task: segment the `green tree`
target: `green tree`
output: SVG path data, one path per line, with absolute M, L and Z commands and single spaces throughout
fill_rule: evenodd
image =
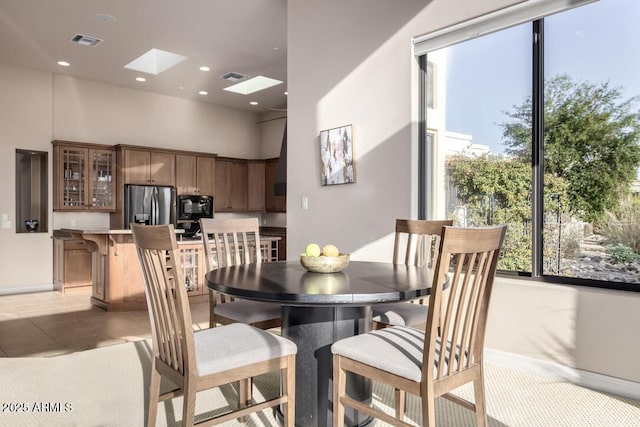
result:
M 570 212 L 583 220 L 591 222 L 601 219 L 605 211 L 616 209 L 623 195 L 628 194 L 640 162 L 640 117 L 638 107 L 638 96 L 622 102 L 620 89 L 610 87 L 609 83 L 593 84 L 586 82 L 574 82 L 568 75 L 558 75 L 545 83 L 544 126 L 545 177 L 552 176 L 562 178 L 568 182 L 568 199 Z M 529 96 L 520 106 L 514 106 L 514 111 L 505 113 L 511 120 L 500 124 L 508 153 L 527 162 L 531 159 L 531 132 L 532 126 L 531 99 Z
M 499 269 L 513 271 L 531 271 L 531 175 L 531 164 L 519 158 L 503 159 L 489 156 L 477 157 L 467 157 L 463 155 L 454 155 L 447 160 L 447 172 L 457 192 L 457 197 L 466 207 L 466 217 L 470 226 L 498 225 L 504 223 L 509 224 L 503 248 L 503 255 L 499 262 Z M 556 212 L 560 215 L 566 215 L 567 197 L 567 184 L 564 179 L 550 175 L 545 178 L 548 190 L 544 200 L 548 212 Z M 550 239 L 555 230 L 544 230 Z M 560 254 L 548 253 L 549 259 L 554 259 Z M 555 251 L 556 246 L 550 244 L 549 251 Z

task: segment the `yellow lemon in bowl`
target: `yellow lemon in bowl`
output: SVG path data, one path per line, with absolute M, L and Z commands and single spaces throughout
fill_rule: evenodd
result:
M 320 256 L 321 252 L 320 247 L 317 243 L 311 243 L 306 246 L 305 250 L 305 254 L 306 256 L 315 257 Z
M 339 255 L 339 251 L 337 247 L 334 245 L 329 244 L 323 247 L 322 251 L 322 255 L 329 257 L 336 257 Z

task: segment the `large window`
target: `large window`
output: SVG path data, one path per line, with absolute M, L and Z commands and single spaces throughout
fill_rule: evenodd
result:
M 640 101 L 640 49 L 636 41 L 640 39 L 640 28 L 635 21 L 640 15 L 640 3 L 635 0 L 602 0 L 594 3 L 427 53 L 428 62 L 435 64 L 425 70 L 438 75 L 425 78 L 435 83 L 439 102 L 425 107 L 426 132 L 433 137 L 423 139 L 430 153 L 432 185 L 425 203 L 430 203 L 429 216 L 454 218 L 459 225 L 477 226 L 507 223 L 509 228 L 499 268 L 503 271 L 599 286 L 640 290 Z

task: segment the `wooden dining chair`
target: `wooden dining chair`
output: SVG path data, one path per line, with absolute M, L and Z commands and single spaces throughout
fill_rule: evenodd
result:
M 205 260 L 208 271 L 222 267 L 263 262 L 260 247 L 259 223 L 257 218 L 225 219 L 213 219 L 201 218 L 200 223 L 205 252 Z M 281 309 L 279 304 L 266 302 L 235 299 L 209 288 L 210 314 L 210 327 L 214 327 L 218 324 L 245 323 L 263 329 L 279 327 L 281 323 Z
M 393 255 L 393 263 L 428 268 L 433 268 L 439 247 L 441 233 L 444 226 L 453 226 L 453 220 L 418 220 L 396 219 Z M 377 304 L 372 306 L 372 312 L 373 330 L 395 325 L 408 326 L 424 329 L 429 309 L 425 298 L 407 302 Z
M 425 331 L 405 326 L 394 326 L 340 340 L 332 345 L 333 361 L 333 405 L 334 426 L 344 426 L 344 407 L 348 406 L 392 425 L 409 426 L 403 419 L 406 405 L 406 392 L 419 396 L 422 402 L 423 426 L 435 427 L 435 398 L 442 396 L 475 412 L 478 426 L 487 426 L 483 378 L 483 351 L 488 309 L 500 251 L 504 240 L 506 225 L 497 227 L 473 228 L 444 227 L 429 300 L 430 307 Z M 354 400 L 345 394 L 346 372 L 352 372 L 391 385 L 395 391 L 395 417 L 364 403 Z M 448 393 L 468 382 L 473 382 L 475 403 Z M 449 304 L 441 304 L 445 282 L 449 285 Z M 441 334 L 437 332 L 441 311 Z
M 239 396 L 237 409 L 197 423 L 218 424 L 278 405 L 282 405 L 286 425 L 293 427 L 295 407 L 295 355 L 298 347 L 290 340 L 245 324 L 236 324 L 194 332 L 187 295 L 173 225 L 146 226 L 142 225 L 131 226 L 145 285 L 145 293 L 152 331 L 153 350 L 147 426 L 155 426 L 159 401 L 183 395 L 182 424 L 186 426 L 194 425 L 196 392 L 239 381 Z M 249 378 L 273 371 L 281 371 L 281 396 L 259 403 L 247 402 Z M 165 394 L 160 394 L 161 375 L 166 377 L 179 388 Z

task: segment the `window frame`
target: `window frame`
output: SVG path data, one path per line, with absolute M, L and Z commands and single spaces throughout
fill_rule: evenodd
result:
M 532 34 L 532 104 L 532 154 L 531 158 L 532 180 L 532 272 L 499 271 L 497 276 L 502 277 L 526 279 L 546 283 L 583 286 L 606 289 L 636 292 L 640 292 L 640 285 L 632 283 L 543 274 L 544 179 L 544 16 L 530 21 Z M 433 149 L 428 140 L 428 115 L 427 97 L 425 93 L 430 78 L 428 74 L 428 52 L 417 54 L 420 94 L 419 103 L 418 174 L 418 218 L 427 219 L 433 200 L 434 183 L 430 179 L 429 172 L 435 165 L 436 158 L 432 155 Z M 508 28 L 504 26 L 501 30 Z

